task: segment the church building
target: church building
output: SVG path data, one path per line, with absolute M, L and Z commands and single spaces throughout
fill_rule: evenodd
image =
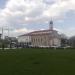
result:
M 61 40 L 60 36 L 57 31 L 53 29 L 53 21 L 50 21 L 49 28 L 50 29 L 46 30 L 34 31 L 29 33 L 24 36 L 21 37 L 20 35 L 20 38 L 24 37 L 22 40 L 23 41 L 24 40 L 24 42 L 25 42 L 24 38 L 25 39 L 28 39 L 26 38 L 25 38 L 26 36 L 26 35 L 30 37 L 31 38 L 28 38 L 30 40 L 29 42 L 31 42 L 31 46 L 34 47 L 60 47 L 61 45 Z M 26 41 L 26 42 L 28 41 L 26 40 Z
M 61 44 L 61 40 L 59 35 L 57 31 L 53 29 L 53 21 L 50 21 L 49 29 L 47 30 L 43 30 L 31 32 L 30 37 L 31 35 L 31 43 L 33 47 L 53 47 L 54 46 L 59 47 Z

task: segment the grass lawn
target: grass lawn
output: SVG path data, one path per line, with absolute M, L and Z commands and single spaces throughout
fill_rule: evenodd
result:
M 26 49 L 21 49 L 7 50 L 3 50 L 5 51 L 0 50 L 0 75 L 75 75 L 75 49 L 64 49 L 66 50 L 62 49 L 58 49 L 56 50 L 52 49 L 48 49 L 34 48 L 24 48 Z

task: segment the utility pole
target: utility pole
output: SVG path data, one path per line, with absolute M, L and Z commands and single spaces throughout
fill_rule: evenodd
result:
M 2 28 L 2 50 L 4 50 L 4 44 L 3 35 L 4 37 L 3 27 Z
M 2 40 L 3 38 L 3 26 L 2 28 Z
M 9 36 L 9 27 L 8 29 L 8 38 Z
M 2 50 L 4 50 L 4 39 L 3 41 L 4 36 L 3 27 L 0 28 L 1 29 L 2 37 Z

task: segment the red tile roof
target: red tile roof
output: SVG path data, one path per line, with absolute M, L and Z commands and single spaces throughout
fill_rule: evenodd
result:
M 35 31 L 22 35 L 21 35 L 18 37 L 25 36 L 36 35 L 40 35 L 43 34 L 41 35 L 45 34 L 49 34 L 51 32 L 49 31 L 53 32 L 51 31 L 56 32 L 58 32 L 56 30 L 38 30 L 40 31 Z

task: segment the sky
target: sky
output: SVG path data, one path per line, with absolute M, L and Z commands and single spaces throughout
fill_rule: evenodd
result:
M 75 34 L 75 0 L 0 0 L 0 33 L 1 31 L 2 26 L 4 30 L 4 34 L 7 35 L 8 35 L 8 33 L 7 29 L 9 29 L 10 36 L 17 36 L 33 31 L 38 30 L 49 29 L 49 23 L 51 19 L 53 20 L 54 24 L 54 29 L 58 31 L 59 33 L 63 33 L 70 37 L 70 36 L 74 36 Z

